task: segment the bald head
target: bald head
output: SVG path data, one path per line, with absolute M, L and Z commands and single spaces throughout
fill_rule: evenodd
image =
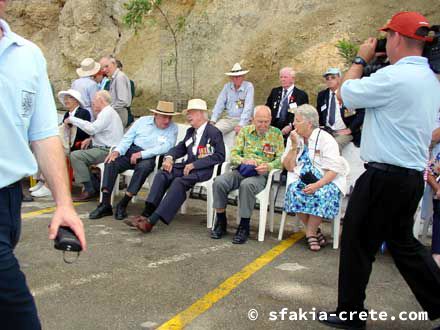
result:
M 258 134 L 260 135 L 264 135 L 269 129 L 272 117 L 270 108 L 264 105 L 260 105 L 255 107 L 254 111 L 253 120 L 253 124 L 254 124 Z

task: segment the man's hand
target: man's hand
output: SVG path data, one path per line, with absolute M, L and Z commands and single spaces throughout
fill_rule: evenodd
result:
M 309 195 L 315 193 L 320 187 L 320 185 L 316 182 L 308 185 L 306 185 L 306 186 L 303 190 L 304 193 Z
M 238 135 L 242 127 L 238 125 L 234 127 L 234 132 L 235 130 L 236 135 Z
M 194 167 L 193 163 L 192 163 L 185 165 L 183 172 L 184 176 L 185 176 L 189 175 L 192 170 L 194 169 Z
M 335 132 L 339 135 L 351 135 L 352 133 L 351 129 L 347 128 L 345 129 L 338 130 Z
M 292 131 L 292 127 L 289 125 L 288 125 L 284 127 L 281 131 L 283 135 L 283 136 L 288 134 Z
M 170 158 L 166 158 L 163 162 L 162 165 L 162 169 L 167 172 L 170 173 L 172 170 L 173 166 L 173 162 Z
M 133 153 L 130 159 L 130 163 L 134 165 L 136 164 L 138 159 L 142 157 L 141 154 L 141 152 L 135 152 L 137 153 Z
M 64 124 L 69 125 L 67 124 L 71 124 L 71 122 L 70 117 L 68 117 L 64 120 Z
M 255 168 L 255 169 L 259 175 L 263 175 L 269 172 L 269 167 L 267 163 L 262 163 L 264 164 L 261 164 Z
M 360 47 L 357 55 L 361 57 L 368 63 L 373 59 L 376 55 L 375 51 L 377 43 L 377 39 L 375 38 L 369 37 Z
M 104 163 L 109 163 L 113 162 L 116 158 L 120 156 L 120 153 L 117 151 L 113 151 L 105 158 Z
M 89 146 L 91 142 L 91 138 L 88 138 L 84 140 L 81 143 L 81 150 L 87 149 Z
M 84 251 L 88 248 L 87 247 L 84 229 L 83 223 L 77 214 L 73 206 L 58 206 L 55 212 L 49 227 L 49 239 L 53 240 L 57 237 L 58 229 L 61 226 L 66 226 L 71 228 L 78 238 Z
M 241 163 L 245 165 L 252 165 L 257 166 L 257 162 L 255 160 L 251 159 L 245 159 L 244 161 L 243 159 Z

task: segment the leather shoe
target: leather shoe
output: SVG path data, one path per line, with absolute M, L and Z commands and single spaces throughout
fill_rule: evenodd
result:
M 89 219 L 99 219 L 106 216 L 110 216 L 114 214 L 113 213 L 111 205 L 106 205 L 102 203 L 100 203 L 96 209 L 89 213 Z
M 225 221 L 221 221 L 221 220 L 217 218 L 216 221 L 215 225 L 212 231 L 211 232 L 211 238 L 214 239 L 220 239 L 224 235 L 227 233 L 227 222 Z
M 126 211 L 126 207 L 123 206 L 119 203 L 116 205 L 114 218 L 117 220 L 122 220 L 128 216 L 127 212 Z
M 249 228 L 246 228 L 240 225 L 239 226 L 237 229 L 237 231 L 233 238 L 232 243 L 235 244 L 244 244 L 247 240 L 249 236 Z
M 98 196 L 99 195 L 95 192 L 96 193 L 90 193 L 86 191 L 84 191 L 78 196 L 73 198 L 73 201 L 76 202 L 83 202 L 93 200 L 97 198 Z
M 144 217 L 145 216 L 140 216 L 140 218 L 137 223 L 136 226 L 137 229 L 143 233 L 148 233 L 152 231 L 153 225 L 152 224 L 148 222 L 148 218 Z
M 332 312 L 325 312 L 321 311 L 317 313 L 320 317 L 318 318 L 319 322 L 330 327 L 341 329 L 346 329 L 361 330 L 366 329 L 366 321 L 363 321 L 359 319 L 352 320 L 346 319 L 348 320 L 343 320 L 339 317 L 337 312 L 336 311 Z M 324 318 L 322 317 L 325 313 L 326 317 Z M 350 313 L 347 313 L 347 319 L 349 314 Z

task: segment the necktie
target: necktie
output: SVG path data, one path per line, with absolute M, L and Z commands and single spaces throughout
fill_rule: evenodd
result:
M 194 129 L 194 131 L 192 137 L 193 141 L 192 142 L 192 151 L 195 157 L 196 155 L 197 157 L 197 147 L 196 143 L 197 135 L 197 129 Z
M 329 113 L 328 122 L 330 126 L 333 126 L 335 122 L 336 103 L 335 97 L 335 93 L 333 92 L 331 92 L 331 97 L 329 109 Z
M 283 97 L 280 112 L 280 122 L 284 122 L 286 120 L 287 116 L 288 108 L 289 104 L 287 94 L 287 89 L 284 89 L 283 92 Z

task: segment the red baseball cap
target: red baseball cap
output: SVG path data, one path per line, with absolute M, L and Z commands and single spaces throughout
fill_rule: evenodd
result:
M 425 36 L 417 35 L 416 33 L 419 28 L 424 27 L 429 28 L 430 26 L 429 22 L 424 16 L 417 12 L 411 12 L 407 11 L 405 12 L 400 12 L 394 15 L 393 16 L 384 27 L 381 28 L 380 31 L 384 31 L 391 30 L 399 33 L 410 38 L 426 41 L 431 41 L 432 38 Z

